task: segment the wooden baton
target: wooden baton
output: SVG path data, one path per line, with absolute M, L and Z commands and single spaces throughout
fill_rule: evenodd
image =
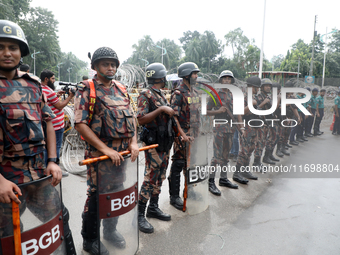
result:
M 12 215 L 13 225 L 14 239 L 15 255 L 22 255 L 21 244 L 21 236 L 20 221 L 20 217 L 19 204 L 18 204 L 12 200 Z M 17 199 L 18 198 L 18 194 L 16 194 Z
M 96 162 L 109 159 L 110 158 L 106 155 L 98 157 L 86 159 L 78 162 L 80 166 L 85 165 L 91 164 Z M 155 148 L 159 146 L 158 144 L 155 144 L 151 145 L 139 148 L 139 151 L 143 151 Z M 121 152 L 118 153 L 123 156 L 132 153 L 129 151 L 123 151 Z

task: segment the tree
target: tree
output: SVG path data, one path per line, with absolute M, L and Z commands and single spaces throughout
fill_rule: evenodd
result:
M 178 62 L 180 58 L 181 52 L 182 52 L 180 46 L 178 45 L 172 40 L 164 38 L 156 43 L 160 48 L 154 50 L 154 61 L 159 62 L 161 62 L 163 50 L 161 49 L 163 47 L 166 51 L 166 53 L 163 57 L 163 63 L 165 66 L 167 70 L 177 67 Z
M 273 56 L 271 61 L 273 66 L 274 71 L 275 70 L 279 70 L 282 62 L 284 61 L 284 57 L 281 53 L 280 55 L 275 55 Z
M 191 32 L 190 30 L 188 31 L 183 33 L 183 37 L 179 38 L 179 40 L 182 44 L 182 47 L 185 52 L 187 49 L 188 43 L 195 39 L 199 39 L 200 35 L 201 34 L 197 31 Z
M 32 0 L 2 0 L 0 3 L 0 19 L 10 20 L 14 22 L 18 22 L 21 16 L 26 15 L 29 11 L 29 4 Z
M 327 48 L 332 52 L 339 52 L 340 54 L 340 30 L 337 30 L 337 32 L 333 33 L 332 36 L 332 41 L 329 43 Z M 336 30 L 335 27 L 333 30 Z
M 190 61 L 195 63 L 199 66 L 201 62 L 202 55 L 202 51 L 201 44 L 199 38 L 194 38 L 194 39 L 187 43 L 187 46 L 185 51 L 185 55 L 186 61 Z
M 247 37 L 243 35 L 243 30 L 242 32 L 241 28 L 238 28 L 230 32 L 224 36 L 226 40 L 226 46 L 231 46 L 232 48 L 233 53 L 233 57 L 239 61 L 240 61 L 240 58 L 247 49 L 250 43 L 250 41 Z
M 58 59 L 61 53 L 61 52 L 58 40 L 57 31 L 58 21 L 55 20 L 52 12 L 47 10 L 40 7 L 35 8 L 31 8 L 28 15 L 23 19 L 19 20 L 19 24 L 24 31 L 28 42 L 30 47 L 31 55 L 35 51 L 41 53 L 35 55 L 36 61 L 36 74 L 39 75 L 42 70 L 46 68 L 51 70 L 55 68 L 58 62 Z M 24 58 L 24 62 L 30 64 L 32 72 L 33 70 L 34 61 L 30 54 Z
M 215 34 L 211 31 L 205 31 L 203 35 L 200 36 L 201 51 L 203 56 L 203 61 L 204 59 L 207 64 L 207 72 L 210 72 L 210 64 L 213 59 L 221 52 L 221 41 L 216 39 Z M 204 66 L 203 62 L 201 66 Z
M 156 62 L 154 61 L 155 51 L 155 45 L 150 35 L 146 35 L 146 36 L 138 41 L 138 44 L 134 44 L 132 47 L 134 50 L 131 57 L 127 60 L 127 63 L 141 66 L 145 66 L 146 64 L 150 64 Z
M 285 58 L 281 64 L 280 69 L 282 71 L 290 71 L 297 72 L 298 70 L 299 62 L 300 60 L 300 67 L 299 71 L 302 75 L 302 77 L 306 75 L 308 75 L 310 66 L 311 54 L 310 49 L 310 45 L 306 44 L 302 39 L 299 39 L 296 43 L 291 46 L 291 51 L 288 50 Z

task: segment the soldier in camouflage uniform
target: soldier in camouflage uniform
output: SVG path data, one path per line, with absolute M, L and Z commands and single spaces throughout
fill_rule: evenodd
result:
M 38 209 L 41 213 L 37 217 L 43 221 L 42 217 L 53 214 L 56 205 L 45 204 L 41 206 L 39 202 L 42 198 L 36 197 L 33 192 L 23 199 L 23 203 L 16 197 L 15 192 L 22 196 L 22 192 L 17 185 L 34 181 L 46 175 L 52 175 L 52 185 L 56 185 L 60 183 L 62 175 L 58 162 L 56 151 L 56 139 L 52 122 L 54 116 L 43 95 L 41 85 L 38 80 L 25 72 L 17 71 L 21 63 L 20 58 L 29 55 L 29 48 L 23 31 L 16 23 L 0 19 L 0 86 L 1 90 L 0 101 L 0 191 L 0 237 L 11 235 L 12 228 L 8 224 L 11 220 L 11 206 L 12 200 L 20 205 L 20 213 L 24 212 L 27 207 L 33 213 Z M 75 254 L 72 236 L 68 224 L 68 210 L 63 206 L 64 222 L 64 233 L 66 244 L 67 254 Z M 51 196 L 58 195 L 56 189 L 49 185 L 44 188 L 44 193 Z M 46 146 L 48 155 L 47 166 L 45 166 L 43 153 Z M 44 133 L 43 122 L 46 122 L 46 139 Z
M 254 162 L 253 166 L 261 164 L 261 158 L 264 147 L 266 147 L 265 154 L 263 158 L 263 162 L 270 164 L 275 164 L 275 161 L 280 161 L 273 156 L 273 151 L 276 140 L 276 135 L 277 133 L 275 125 L 277 125 L 275 122 L 271 123 L 266 121 L 263 126 L 257 129 L 258 133 L 258 143 L 256 146 L 254 154 Z M 272 106 L 272 98 L 270 95 L 272 88 L 272 81 L 267 78 L 261 80 L 261 93 L 256 96 L 259 111 L 260 110 L 269 110 Z M 275 114 L 265 115 L 265 119 L 276 119 L 276 116 L 273 115 Z
M 175 112 L 174 117 L 181 136 L 182 143 L 190 143 L 198 134 L 200 123 L 200 115 L 199 111 L 200 107 L 200 98 L 197 89 L 194 87 L 197 79 L 199 70 L 196 64 L 192 62 L 187 62 L 180 65 L 178 69 L 178 76 L 183 79 L 183 83 L 175 89 L 171 97 L 171 106 Z M 174 147 L 174 153 L 172 157 L 172 163 L 170 173 L 168 178 L 169 182 L 170 204 L 179 210 L 183 210 L 183 200 L 179 197 L 180 183 L 180 174 L 186 164 L 186 153 L 184 148 L 180 148 L 179 142 L 175 140 Z
M 136 134 L 136 124 L 134 118 L 134 113 L 124 86 L 113 79 L 119 65 L 119 61 L 116 52 L 107 47 L 101 47 L 95 51 L 91 60 L 91 68 L 97 71 L 97 75 L 93 79 L 96 95 L 92 113 L 90 110 L 90 85 L 88 81 L 83 81 L 80 85 L 75 97 L 75 127 L 84 139 L 86 141 L 85 158 L 91 158 L 106 155 L 112 160 L 105 161 L 107 169 L 111 169 L 113 165 L 120 166 L 122 171 L 117 171 L 115 179 L 107 180 L 108 184 L 116 189 L 123 188 L 122 184 L 125 179 L 125 172 L 123 158 L 118 152 L 127 150 L 131 151 L 131 160 L 135 161 L 139 152 Z M 97 205 L 96 197 L 97 187 L 97 181 L 96 176 L 97 170 L 104 180 L 105 174 L 104 169 L 98 169 L 99 162 L 87 166 L 87 198 L 82 216 L 83 220 L 82 230 L 83 242 L 83 249 L 91 254 L 98 254 L 99 246 L 102 255 L 110 253 L 103 244 L 98 241 L 97 226 Z M 114 245 L 119 248 L 124 248 L 126 245 L 125 239 L 116 229 L 118 221 L 118 217 L 108 218 L 103 220 L 103 237 Z
M 166 80 L 166 69 L 163 64 L 157 63 L 153 63 L 146 68 L 146 76 L 149 87 L 141 92 L 138 98 L 138 114 L 137 116 L 139 124 L 143 126 L 143 131 L 141 137 L 145 145 L 159 144 L 159 148 L 151 149 L 145 152 L 145 164 L 144 179 L 139 196 L 138 217 L 139 230 L 145 233 L 152 233 L 154 230 L 153 226 L 144 217 L 147 202 L 150 200 L 146 216 L 159 219 L 165 221 L 171 220 L 171 216 L 161 211 L 158 207 L 158 202 L 162 184 L 166 176 L 166 172 L 168 165 L 170 148 L 171 149 L 174 137 L 171 124 L 171 118 L 174 113 L 173 109 L 167 105 L 167 101 L 161 89 L 165 88 Z
M 223 166 L 227 167 L 229 162 L 228 155 L 232 145 L 235 128 L 228 125 L 217 125 L 213 128 L 214 132 L 214 136 L 213 147 L 214 155 L 211 161 L 211 166 L 215 166 L 220 165 L 222 170 Z M 221 119 L 230 121 L 230 117 L 226 111 L 226 105 L 232 114 L 233 110 L 233 98 L 232 94 L 228 89 L 224 88 L 219 90 L 218 93 L 223 105 L 219 105 L 213 109 L 214 105 L 215 107 L 213 100 L 209 100 L 207 107 L 207 116 L 214 116 L 214 119 Z M 232 71 L 226 70 L 222 71 L 219 77 L 219 82 L 223 84 L 231 84 L 235 81 Z M 231 188 L 236 189 L 239 187 L 237 185 L 230 182 L 227 178 L 227 172 L 223 170 L 220 174 L 219 185 L 224 186 Z M 209 191 L 213 194 L 218 196 L 222 195 L 221 194 L 220 190 L 216 187 L 215 182 L 215 171 L 210 173 L 209 180 Z
M 274 113 L 279 121 L 277 135 L 278 135 L 277 140 L 277 146 L 276 155 L 280 157 L 281 157 L 285 156 L 283 155 L 290 156 L 290 154 L 287 149 L 283 143 L 284 136 L 284 132 L 285 128 L 282 126 L 281 121 L 284 119 L 282 115 L 281 114 L 281 105 L 279 102 L 278 106 Z M 278 90 L 278 99 L 280 103 L 281 100 L 281 96 L 280 89 L 281 91 L 281 86 L 279 83 L 275 82 L 273 82 L 273 87 L 276 87 Z
M 248 105 L 248 96 L 245 92 L 244 101 L 244 114 L 243 118 L 246 123 L 245 127 L 241 128 L 240 139 L 240 149 L 236 165 L 236 170 L 233 175 L 233 180 L 242 184 L 247 184 L 249 179 L 254 180 L 259 179 L 250 172 L 250 157 L 253 152 L 258 141 L 257 132 L 258 127 L 252 127 L 248 125 L 248 121 L 255 119 L 259 119 L 258 115 L 251 114 Z M 248 87 L 252 87 L 252 92 L 253 104 L 256 108 L 257 101 L 255 100 L 255 96 L 258 92 L 258 88 L 261 87 L 261 79 L 255 76 L 250 76 L 246 82 Z M 261 124 L 260 121 L 251 121 L 251 126 L 258 126 Z M 238 122 L 242 122 L 242 116 L 238 115 Z
M 284 119 L 293 119 L 297 122 L 291 121 L 287 121 L 286 120 L 285 125 L 292 126 L 296 123 L 297 125 L 301 123 L 301 120 L 299 115 L 297 109 L 296 105 L 291 104 L 287 104 L 286 107 L 286 116 L 284 116 Z M 284 142 L 285 142 L 292 138 L 292 131 L 294 127 L 285 127 L 285 135 Z M 285 88 L 294 87 L 294 85 L 291 81 L 287 81 L 285 84 Z M 291 99 L 296 98 L 294 95 L 294 93 L 286 93 L 286 97 Z M 298 145 L 299 143 L 295 141 L 290 140 L 290 142 L 289 143 L 293 145 Z

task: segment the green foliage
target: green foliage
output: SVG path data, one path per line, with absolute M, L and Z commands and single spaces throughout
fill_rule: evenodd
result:
M 13 21 L 14 22 L 18 22 L 21 17 L 29 12 L 29 4 L 32 0 L 1 0 L 0 3 L 0 19 L 4 19 Z
M 60 74 L 61 80 L 66 81 L 76 82 L 80 80 L 80 76 L 87 74 L 86 68 L 87 63 L 78 59 L 76 56 L 71 53 L 62 53 L 59 44 L 59 40 L 57 35 L 58 29 L 58 22 L 54 17 L 52 12 L 40 7 L 35 8 L 31 8 L 30 5 L 31 0 L 1 0 L 0 5 L 0 18 L 10 20 L 19 24 L 24 32 L 30 48 L 30 54 L 23 59 L 23 62 L 30 65 L 30 72 L 34 73 L 34 61 L 33 57 L 35 57 L 35 73 L 38 77 L 43 69 L 48 69 L 54 72 L 57 79 L 59 77 L 57 64 L 63 63 L 60 67 Z M 70 69 L 70 73 L 66 72 Z

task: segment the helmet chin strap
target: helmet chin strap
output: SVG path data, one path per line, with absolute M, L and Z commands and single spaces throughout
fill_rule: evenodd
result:
M 108 80 L 113 80 L 114 78 L 114 74 L 113 76 L 109 76 L 105 75 L 102 73 L 98 71 L 97 71 L 101 76 Z M 100 68 L 95 68 L 98 69 Z
M 8 72 L 10 72 L 20 67 L 23 63 L 23 58 L 20 58 L 20 59 L 19 63 L 15 66 L 11 68 L 4 68 L 0 67 L 0 70 Z

